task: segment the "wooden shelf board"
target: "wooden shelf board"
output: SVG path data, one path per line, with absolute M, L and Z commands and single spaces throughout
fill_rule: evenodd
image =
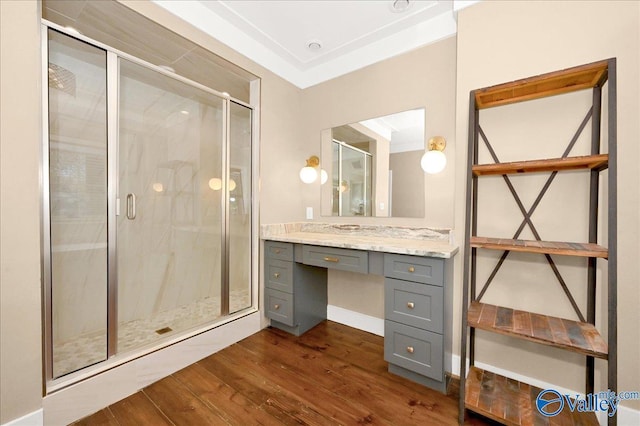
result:
M 525 252 L 532 253 L 552 254 L 583 257 L 608 258 L 608 250 L 604 247 L 591 243 L 558 242 L 552 241 L 539 241 L 492 238 L 473 236 L 470 241 L 471 247 L 500 250 Z
M 475 328 L 523 339 L 607 360 L 608 350 L 607 344 L 592 324 L 580 322 L 523 311 L 476 302 L 472 302 L 469 307 L 467 319 L 468 325 Z
M 508 425 L 594 425 L 599 425 L 596 415 L 592 412 L 582 413 L 576 411 L 572 413 L 566 402 L 562 411 L 557 416 L 546 417 L 539 412 L 536 407 L 536 399 L 542 389 L 472 366 L 466 379 L 465 404 L 466 408 L 498 422 Z
M 520 173 L 530 173 L 560 171 L 584 169 L 593 169 L 600 170 L 605 169 L 608 165 L 608 154 L 561 158 L 536 160 L 491 164 L 474 165 L 472 168 L 474 174 L 478 176 L 483 175 L 500 175 Z
M 476 109 L 481 109 L 493 107 L 562 94 L 594 87 L 606 80 L 608 68 L 608 60 L 597 62 L 537 76 L 481 89 L 475 91 Z

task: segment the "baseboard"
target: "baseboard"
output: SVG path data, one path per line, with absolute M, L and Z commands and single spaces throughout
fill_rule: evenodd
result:
M 346 309 L 333 305 L 327 305 L 327 319 L 344 325 L 375 334 L 379 336 L 384 336 L 384 319 L 378 318 L 371 316 Z
M 1 426 L 41 426 L 44 424 L 43 415 L 43 409 L 38 410 L 4 424 Z
M 621 405 L 618 409 L 618 424 L 622 426 L 623 425 L 640 425 L 640 410 L 635 410 Z M 606 424 L 606 418 L 600 419 L 601 424 Z
M 475 362 L 476 366 L 482 369 L 488 370 L 497 374 L 535 386 L 542 389 L 552 389 L 556 390 L 562 394 L 577 395 L 584 396 L 584 393 L 562 387 L 546 382 L 516 373 L 487 364 L 479 362 Z M 620 426 L 632 425 L 640 425 L 640 410 L 635 410 L 620 404 L 618 408 L 617 419 Z M 452 355 L 452 375 L 460 376 L 460 355 Z M 599 422 L 602 426 L 607 424 L 606 413 L 600 412 L 596 414 Z M 467 371 L 469 365 L 467 361 Z

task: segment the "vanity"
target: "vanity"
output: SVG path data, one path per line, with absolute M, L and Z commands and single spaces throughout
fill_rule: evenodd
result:
M 458 249 L 451 243 L 449 232 L 424 228 L 308 223 L 263 225 L 261 232 L 264 249 L 265 313 L 272 326 L 298 336 L 327 318 L 327 270 L 331 269 L 384 276 L 384 359 L 389 362 L 389 371 L 439 391 L 446 392 L 446 372 L 451 370 L 452 330 L 452 260 Z

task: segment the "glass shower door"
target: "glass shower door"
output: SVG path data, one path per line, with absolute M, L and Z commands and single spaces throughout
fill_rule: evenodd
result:
M 212 321 L 222 314 L 223 204 L 223 100 L 209 93 L 126 60 L 120 58 L 118 186 L 119 212 L 117 224 L 118 304 L 118 353 L 150 344 L 165 337 Z
M 48 193 L 45 189 L 45 207 L 48 201 L 49 232 L 45 240 L 48 245 L 50 268 L 44 273 L 49 275 L 47 338 L 51 340 L 48 349 L 52 353 L 47 357 L 48 369 L 54 379 L 107 359 L 107 139 L 106 74 L 106 51 L 49 29 L 48 34 L 48 120 L 49 138 L 44 161 L 48 160 Z
M 228 191 L 229 209 L 229 248 L 229 312 L 233 313 L 251 306 L 252 301 L 251 296 L 251 251 L 252 247 L 251 228 L 252 178 L 251 174 L 252 140 L 252 109 L 230 101 L 229 146 L 229 162 L 230 166 Z

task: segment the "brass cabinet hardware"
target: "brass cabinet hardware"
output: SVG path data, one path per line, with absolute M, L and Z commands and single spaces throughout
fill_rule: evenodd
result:
M 414 266 L 410 266 L 408 269 L 408 272 L 412 273 L 416 271 L 415 270 Z
M 279 249 L 275 249 L 275 253 L 278 254 L 282 253 L 281 252 L 281 250 Z
M 409 302 L 408 301 L 407 306 L 409 309 L 414 309 L 415 305 L 414 302 Z
M 275 304 L 274 307 L 275 310 L 279 310 L 280 306 L 279 304 Z
M 275 279 L 279 278 L 280 274 L 281 273 L 275 272 L 273 275 Z
M 414 347 L 410 346 L 409 345 L 406 349 L 408 353 L 413 354 L 414 352 Z
M 339 258 L 326 256 L 325 258 L 324 256 L 324 261 L 337 263 L 339 262 Z

